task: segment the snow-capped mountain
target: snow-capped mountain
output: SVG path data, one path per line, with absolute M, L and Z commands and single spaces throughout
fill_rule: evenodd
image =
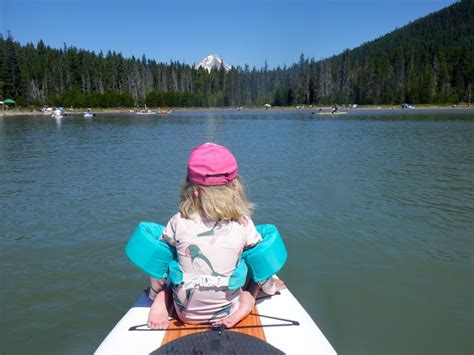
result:
M 226 71 L 230 70 L 232 66 L 225 64 L 223 58 L 216 54 L 212 54 L 206 57 L 197 64 L 195 66 L 196 69 L 200 67 L 202 67 L 208 70 L 210 72 L 212 68 L 216 68 L 218 69 L 222 66 L 220 65 L 223 64 Z

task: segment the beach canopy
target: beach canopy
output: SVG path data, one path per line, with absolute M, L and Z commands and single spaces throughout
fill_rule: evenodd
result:
M 15 104 L 16 102 L 12 99 L 7 99 L 3 101 L 5 105 L 6 104 Z

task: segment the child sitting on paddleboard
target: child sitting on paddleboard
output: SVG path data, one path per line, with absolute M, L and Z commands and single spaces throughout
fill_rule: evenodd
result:
M 240 289 L 232 290 L 225 286 L 203 285 L 192 279 L 199 280 L 200 276 L 229 277 L 235 270 L 244 249 L 254 246 L 262 239 L 250 217 L 253 205 L 248 202 L 238 172 L 237 161 L 226 147 L 211 143 L 205 143 L 191 152 L 187 168 L 187 178 L 181 189 L 179 212 L 170 219 L 160 238 L 176 248 L 178 261 L 185 275 L 191 275 L 190 281 L 174 286 L 171 292 L 176 312 L 181 320 L 188 323 L 209 323 L 231 327 L 247 316 L 255 303 L 255 292 Z M 165 280 L 151 279 L 150 298 L 154 300 L 148 316 L 148 327 L 155 329 L 166 329 L 168 325 L 168 315 L 167 306 L 170 295 L 165 288 Z M 286 286 L 278 278 L 267 279 L 261 286 L 265 293 L 272 294 Z

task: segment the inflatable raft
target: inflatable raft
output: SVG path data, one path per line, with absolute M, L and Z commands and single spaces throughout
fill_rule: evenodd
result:
M 257 298 L 256 305 L 250 314 L 233 328 L 226 329 L 204 325 L 185 325 L 175 318 L 170 318 L 170 325 L 168 330 L 150 330 L 146 325 L 149 309 L 151 302 L 145 293 L 141 295 L 132 307 L 115 326 L 95 351 L 95 355 L 118 354 L 220 354 L 232 353 L 245 354 L 251 353 L 258 354 L 336 354 L 334 349 L 316 324 L 289 290 L 285 289 L 274 295 Z

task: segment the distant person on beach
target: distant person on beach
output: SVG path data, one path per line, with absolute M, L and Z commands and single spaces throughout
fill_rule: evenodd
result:
M 197 147 L 191 152 L 187 167 L 187 177 L 181 189 L 179 211 L 168 222 L 160 239 L 176 248 L 179 263 L 184 273 L 192 275 L 195 280 L 202 276 L 227 277 L 233 273 L 244 249 L 254 246 L 262 240 L 251 218 L 252 204 L 248 202 L 238 172 L 237 161 L 226 147 L 212 143 L 206 143 Z M 188 282 L 168 288 L 164 279 L 151 279 L 149 298 L 154 300 L 149 312 L 147 326 L 153 329 L 166 329 L 168 325 L 168 314 L 167 305 L 171 295 L 178 317 L 185 323 L 207 323 L 231 327 L 248 315 L 255 303 L 255 297 L 260 286 L 266 294 L 272 294 L 285 287 L 283 282 L 276 278 L 270 278 L 258 284 L 254 283 L 246 290 L 231 290 L 226 286 L 204 285 Z

